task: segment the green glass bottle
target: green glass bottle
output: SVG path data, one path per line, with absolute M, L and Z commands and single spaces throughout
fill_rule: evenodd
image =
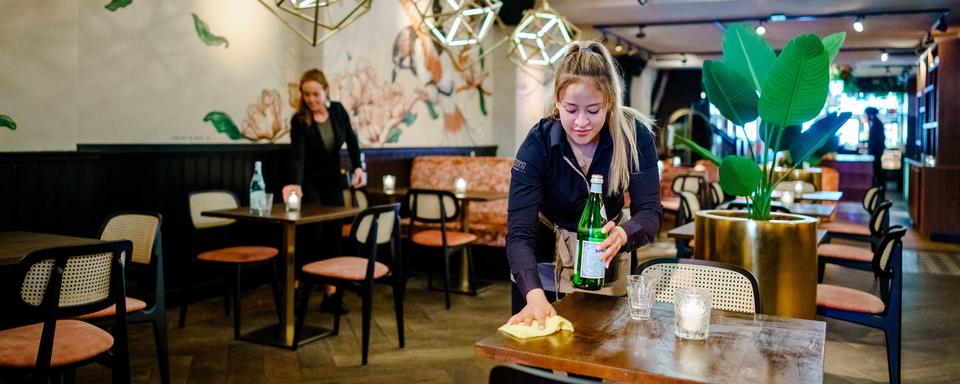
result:
M 605 265 L 600 259 L 601 252 L 596 249 L 607 238 L 607 234 L 600 233 L 607 220 L 602 198 L 603 184 L 603 175 L 591 175 L 590 192 L 584 210 L 579 221 L 577 234 L 578 244 L 577 254 L 574 260 L 574 273 L 572 279 L 572 285 L 578 289 L 589 290 L 599 290 L 604 286 Z

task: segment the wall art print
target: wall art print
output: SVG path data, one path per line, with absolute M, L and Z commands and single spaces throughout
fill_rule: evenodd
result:
M 229 43 L 227 39 L 223 37 L 212 34 L 209 30 L 207 24 L 194 13 L 191 13 L 197 35 L 203 43 L 209 46 L 213 46 L 224 45 L 225 49 L 229 48 Z
M 212 123 L 217 132 L 224 134 L 232 140 L 241 140 L 245 139 L 251 141 L 272 143 L 289 133 L 290 129 L 289 121 L 284 118 L 282 108 L 282 98 L 279 92 L 275 90 L 263 90 L 258 100 L 248 106 L 246 115 L 239 128 L 227 113 L 220 111 L 212 111 L 205 116 L 203 121 Z

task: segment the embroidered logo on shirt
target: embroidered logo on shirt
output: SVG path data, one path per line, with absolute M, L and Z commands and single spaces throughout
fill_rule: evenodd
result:
M 526 163 L 518 159 L 516 159 L 513 165 L 513 169 L 517 171 L 524 172 L 525 172 Z

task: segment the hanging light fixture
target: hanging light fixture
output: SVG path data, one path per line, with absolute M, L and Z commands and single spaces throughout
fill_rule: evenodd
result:
M 433 37 L 442 44 L 453 47 L 479 44 L 489 31 L 497 18 L 498 13 L 503 4 L 500 0 L 440 0 L 438 1 L 427 1 L 426 9 L 421 9 L 417 6 L 417 10 L 426 29 L 430 31 Z
M 519 64 L 546 67 L 550 67 L 563 56 L 565 47 L 581 32 L 563 16 L 550 8 L 548 2 L 544 0 L 539 8 L 524 11 L 524 16 L 512 34 L 513 45 L 510 55 L 511 59 Z
M 371 7 L 372 0 L 257 0 L 300 37 L 312 46 L 316 46 L 331 37 L 368 12 Z M 334 7 L 340 8 L 334 11 Z
M 857 16 L 853 24 L 853 29 L 857 32 L 863 32 L 864 28 L 863 21 L 863 17 L 861 16 Z

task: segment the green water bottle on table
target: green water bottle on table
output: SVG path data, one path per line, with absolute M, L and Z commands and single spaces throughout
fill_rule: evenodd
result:
M 572 285 L 576 288 L 586 290 L 599 290 L 604 286 L 605 265 L 600 259 L 602 252 L 597 249 L 608 236 L 600 231 L 607 220 L 602 198 L 603 190 L 603 175 L 592 175 L 589 195 L 578 225 L 577 237 L 578 241 L 577 253 L 574 262 L 574 273 L 572 279 Z

